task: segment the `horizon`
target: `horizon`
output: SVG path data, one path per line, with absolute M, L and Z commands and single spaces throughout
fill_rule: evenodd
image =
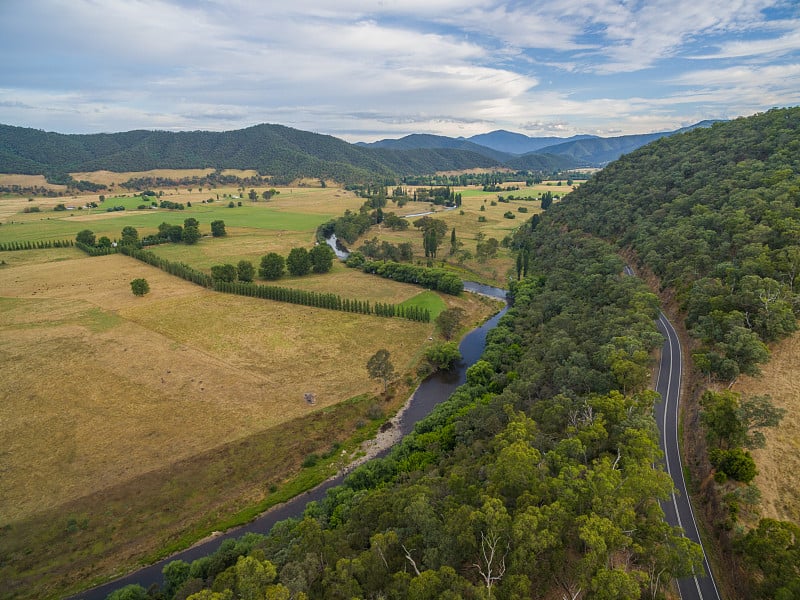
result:
M 621 137 L 631 135 L 646 135 L 656 133 L 670 133 L 682 128 L 682 127 L 668 130 L 651 131 L 609 136 L 600 136 L 595 134 L 579 133 L 561 136 L 553 134 L 549 135 L 531 136 L 524 133 L 504 129 L 500 129 L 474 134 L 468 137 L 464 136 L 448 136 L 441 134 L 436 134 L 417 132 L 405 134 L 399 137 L 378 139 L 368 142 L 363 140 L 349 141 L 335 135 L 322 132 L 302 130 L 308 133 L 323 135 L 328 135 L 355 145 L 360 144 L 368 144 L 390 140 L 397 140 L 416 135 L 430 135 L 440 137 L 448 137 L 452 139 L 461 139 L 472 142 L 471 138 L 480 135 L 487 135 L 497 133 L 506 133 L 514 135 L 523 135 L 529 138 L 549 138 L 567 140 L 574 137 L 587 136 L 598 138 L 606 138 Z M 212 133 L 222 133 L 239 131 L 264 125 L 269 126 L 274 125 L 296 129 L 298 128 L 280 123 L 269 123 L 264 122 L 231 129 L 216 130 L 208 129 L 198 129 L 174 130 L 162 128 L 142 128 L 114 131 L 103 131 L 86 133 L 57 131 L 0 122 L 0 126 L 9 126 L 35 130 L 60 135 L 110 135 L 140 131 L 175 133 L 191 133 L 195 132 Z M 709 120 L 702 120 L 683 127 L 690 127 Z M 789 107 L 774 107 L 778 108 L 791 108 Z
M 89 0 L 4 0 L 0 12 L 0 123 L 55 132 L 83 134 L 144 130 L 179 131 L 231 131 L 267 122 L 328 135 L 350 142 L 396 139 L 415 133 L 464 138 L 501 129 L 533 137 L 569 137 L 580 134 L 610 137 L 671 131 L 708 119 L 731 119 L 800 103 L 800 5 L 784 0 L 645 0 L 630 4 L 612 0 L 538 0 L 530 2 L 482 0 L 345 1 L 332 8 L 323 0 L 299 0 L 295 3 L 208 0 L 199 5 L 185 0 L 109 0 L 100 4 Z

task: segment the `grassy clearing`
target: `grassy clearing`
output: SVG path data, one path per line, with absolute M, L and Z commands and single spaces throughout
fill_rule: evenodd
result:
M 800 368 L 800 334 L 797 333 L 773 346 L 771 361 L 762 367 L 762 377 L 741 377 L 733 389 L 747 396 L 770 394 L 775 405 L 787 411 L 778 428 L 766 430 L 767 448 L 751 451 L 759 469 L 755 482 L 762 494 L 761 510 L 762 516 L 800 523 L 800 380 L 798 376 Z
M 424 309 L 428 309 L 430 311 L 432 320 L 436 318 L 447 306 L 441 296 L 434 292 L 430 291 L 426 291 L 420 293 L 413 297 L 401 303 L 400 304 L 406 307 L 413 306 Z

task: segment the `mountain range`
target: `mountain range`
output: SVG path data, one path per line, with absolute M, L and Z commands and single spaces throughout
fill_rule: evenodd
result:
M 256 169 L 261 173 L 273 176 L 276 183 L 287 182 L 298 177 L 319 177 L 347 183 L 391 179 L 407 175 L 479 168 L 506 168 L 547 173 L 581 167 L 599 167 L 653 140 L 698 127 L 710 126 L 712 121 L 704 121 L 690 127 L 668 132 L 606 138 L 584 135 L 567 138 L 536 138 L 501 130 L 474 136 L 468 139 L 415 133 L 399 139 L 387 139 L 376 142 L 351 144 L 332 136 L 313 133 L 273 124 L 263 124 L 239 130 L 220 132 L 197 131 L 175 132 L 142 130 L 105 134 L 63 134 L 0 124 L 0 173 L 41 174 L 48 175 L 97 170 L 142 171 L 159 168 L 223 168 Z

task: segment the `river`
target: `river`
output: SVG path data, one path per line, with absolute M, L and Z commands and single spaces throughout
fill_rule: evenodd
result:
M 210 554 L 217 550 L 223 540 L 240 537 L 248 532 L 266 534 L 274 524 L 285 519 L 301 516 L 308 502 L 322 500 L 329 489 L 342 483 L 345 475 L 340 475 L 326 481 L 315 488 L 269 510 L 249 523 L 216 536 L 149 566 L 121 578 L 72 596 L 70 600 L 104 600 L 111 592 L 127 585 L 138 584 L 146 589 L 154 583 L 163 585 L 162 569 L 170 562 L 179 559 L 189 562 Z M 443 373 L 437 373 L 426 378 L 415 391 L 400 421 L 400 431 L 403 437 L 412 431 L 416 423 L 429 414 L 436 405 L 450 396 L 456 388 L 466 381 L 466 370 L 479 359 L 484 349 L 488 332 L 495 327 L 506 311 L 507 306 L 483 324 L 466 335 L 458 346 L 463 358 L 454 370 Z M 472 282 L 464 282 L 466 291 L 506 300 L 506 290 Z

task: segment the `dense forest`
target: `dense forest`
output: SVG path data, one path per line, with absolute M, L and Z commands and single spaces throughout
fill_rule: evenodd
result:
M 800 153 L 800 108 L 778 109 L 657 141 L 613 163 L 550 211 L 549 217 L 566 228 L 593 234 L 633 250 L 641 264 L 658 276 L 663 289 L 673 292 L 692 338 L 693 366 L 704 375 L 711 389 L 699 399 L 707 453 L 697 479 L 703 479 L 713 466 L 716 485 L 707 488 L 709 506 L 719 506 L 713 517 L 721 542 L 739 569 L 735 581 L 743 598 L 800 598 L 800 528 L 795 524 L 765 519 L 748 532 L 739 520 L 739 510 L 745 505 L 758 505 L 758 491 L 750 483 L 756 471 L 748 449 L 763 446 L 765 433 L 760 429 L 778 424 L 780 413 L 764 398 L 745 399 L 725 391 L 741 374 L 756 374 L 769 357 L 768 344 L 795 332 L 800 304 Z

